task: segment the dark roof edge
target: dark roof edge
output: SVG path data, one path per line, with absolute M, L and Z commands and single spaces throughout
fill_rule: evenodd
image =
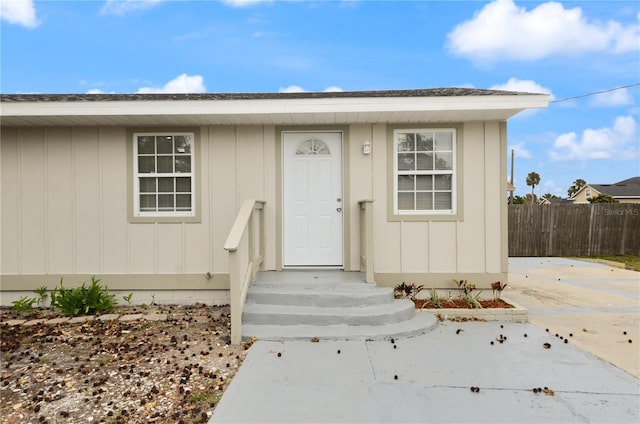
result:
M 151 101 L 174 100 L 242 100 L 281 99 L 309 99 L 332 98 L 374 98 L 397 97 L 446 97 L 469 96 L 509 96 L 532 95 L 547 95 L 542 93 L 531 93 L 497 90 L 452 87 L 454 88 L 440 88 L 405 90 L 346 91 L 326 92 L 265 93 L 157 93 L 135 94 L 0 94 L 0 101 L 5 102 L 80 102 L 103 101 Z

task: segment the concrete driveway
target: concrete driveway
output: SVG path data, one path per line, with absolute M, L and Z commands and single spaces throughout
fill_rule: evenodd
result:
M 444 322 L 428 333 L 413 337 L 390 340 L 362 341 L 318 341 L 256 342 L 214 412 L 211 423 L 430 423 L 453 422 L 476 423 L 636 423 L 640 421 L 640 379 L 621 369 L 624 362 L 631 370 L 638 359 L 638 274 L 599 265 L 561 259 L 524 259 L 511 260 L 512 280 L 504 295 L 531 309 L 531 323 L 491 322 Z M 534 393 L 533 388 L 547 388 L 546 392 Z M 608 358 L 603 361 L 589 352 Z
M 571 343 L 616 366 L 640 379 L 640 273 L 603 264 L 563 258 L 509 258 L 509 285 L 504 292 L 504 296 L 529 309 L 529 322 L 543 329 L 549 328 L 551 333 L 566 336 L 572 333 Z

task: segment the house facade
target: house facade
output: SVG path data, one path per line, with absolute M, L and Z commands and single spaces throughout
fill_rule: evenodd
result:
M 68 288 L 96 276 L 113 291 L 154 293 L 156 301 L 226 303 L 229 295 L 229 256 L 224 244 L 246 198 L 262 201 L 263 254 L 261 269 L 278 270 L 326 267 L 358 272 L 368 269 L 376 284 L 392 286 L 406 280 L 438 288 L 452 287 L 452 278 L 473 280 L 483 287 L 507 277 L 507 206 L 503 196 L 506 178 L 507 119 L 524 109 L 547 107 L 548 95 L 486 90 L 449 88 L 443 89 L 323 93 L 160 94 L 104 95 L 1 95 L 1 244 L 0 273 L 3 304 L 44 285 L 53 289 L 63 277 Z M 368 226 L 362 225 L 365 203 Z
M 621 203 L 640 203 L 640 176 L 627 179 L 611 184 L 588 184 L 583 187 L 570 198 L 574 204 L 589 203 L 588 199 L 603 194 L 609 195 Z

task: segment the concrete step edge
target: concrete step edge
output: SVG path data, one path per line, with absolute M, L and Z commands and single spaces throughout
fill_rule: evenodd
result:
M 311 290 L 277 290 L 265 289 L 257 290 L 253 289 L 248 292 L 246 303 L 299 306 L 318 306 L 327 307 L 379 305 L 393 302 L 394 299 L 391 291 L 383 290 L 350 291 L 350 292 L 341 291 Z
M 396 301 L 391 303 L 380 305 L 372 305 L 361 307 L 314 307 L 274 305 L 246 304 L 242 319 L 244 323 L 253 324 L 296 325 L 300 324 L 321 325 L 345 324 L 354 325 L 374 325 L 398 322 L 412 318 L 416 314 L 412 301 L 402 302 Z
M 408 337 L 426 333 L 437 327 L 438 322 L 434 315 L 423 312 L 408 320 L 392 324 L 369 326 L 329 325 L 316 326 L 310 325 L 283 326 L 275 325 L 243 324 L 243 338 L 255 337 L 260 340 L 271 340 L 275 341 L 286 340 L 308 340 L 316 337 L 321 340 L 378 340 L 393 337 Z
M 415 310 L 415 306 L 412 301 L 405 299 L 393 299 L 395 300 L 382 305 L 349 306 L 327 307 L 311 305 L 279 305 L 269 304 L 245 303 L 244 313 L 257 314 L 283 314 L 298 315 L 302 314 L 307 315 L 311 315 L 316 314 L 321 316 L 330 315 L 377 315 L 392 311 L 405 310 Z

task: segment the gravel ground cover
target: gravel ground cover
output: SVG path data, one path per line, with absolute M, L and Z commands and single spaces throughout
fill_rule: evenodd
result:
M 253 340 L 237 345 L 230 345 L 230 318 L 228 306 L 191 305 L 187 306 L 157 306 L 150 310 L 131 307 L 117 309 L 117 315 L 88 317 L 74 320 L 59 319 L 48 309 L 22 324 L 8 325 L 16 317 L 9 307 L 0 309 L 0 423 L 199 423 L 208 421 L 219 400 L 244 359 Z

